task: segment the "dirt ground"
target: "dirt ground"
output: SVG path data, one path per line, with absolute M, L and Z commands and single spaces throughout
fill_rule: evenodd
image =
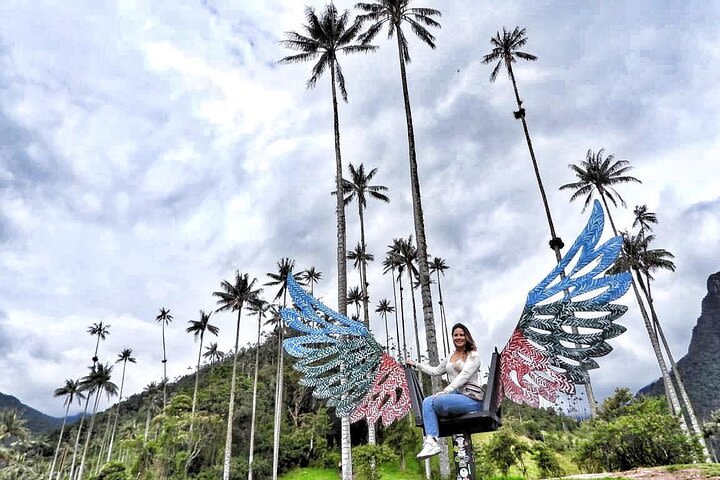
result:
M 622 472 L 576 475 L 564 478 L 583 479 L 595 479 L 616 477 L 637 480 L 669 480 L 720 479 L 720 475 L 713 474 L 705 469 L 689 467 L 670 471 L 664 468 L 643 468 Z

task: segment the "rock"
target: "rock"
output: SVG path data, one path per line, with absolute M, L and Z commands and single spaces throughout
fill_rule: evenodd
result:
M 701 314 L 694 329 L 687 354 L 678 361 L 678 367 L 686 389 L 698 416 L 703 419 L 709 418 L 711 412 L 720 409 L 720 272 L 709 276 L 707 283 L 707 294 L 702 301 Z M 664 387 L 662 381 L 658 380 L 637 392 L 642 395 L 664 395 Z

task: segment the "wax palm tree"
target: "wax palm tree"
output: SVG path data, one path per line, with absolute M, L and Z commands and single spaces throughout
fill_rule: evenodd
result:
M 417 360 L 420 361 L 420 357 L 422 353 L 420 344 L 416 305 L 414 292 L 415 288 L 414 280 L 420 276 L 418 270 L 415 265 L 418 260 L 418 250 L 413 244 L 412 234 L 406 239 L 399 239 L 397 246 L 397 255 L 404 265 L 404 269 L 407 273 L 411 291 L 411 296 L 413 311 L 413 323 L 415 334 Z
M 239 346 L 239 336 L 241 316 L 243 306 L 254 301 L 258 296 L 262 289 L 254 289 L 257 279 L 250 280 L 248 273 L 242 274 L 237 270 L 233 284 L 226 280 L 221 283 L 221 290 L 213 292 L 213 296 L 218 297 L 217 303 L 219 306 L 216 311 L 237 311 L 237 318 L 232 375 L 231 380 L 230 398 L 228 405 L 228 420 L 226 436 L 223 476 L 223 480 L 229 480 L 230 476 L 231 447 L 232 443 L 232 430 L 236 381 L 236 376 Z
M 119 353 L 115 363 L 123 362 L 123 369 L 121 378 L 121 382 L 117 407 L 115 413 L 115 417 L 110 438 L 106 462 L 109 462 L 111 458 L 113 447 L 119 416 L 119 402 L 122 401 L 122 396 L 127 363 L 136 363 L 136 358 L 132 357 L 132 349 L 126 348 Z
M 75 480 L 75 475 L 76 460 L 79 452 L 79 447 L 82 430 L 83 430 L 84 422 L 92 395 L 92 390 L 85 396 L 85 403 L 81 419 L 79 424 L 73 449 L 73 454 L 71 460 L 69 480 Z M 83 392 L 90 389 L 90 384 L 83 380 L 87 377 L 84 377 L 79 380 L 78 391 Z M 90 369 L 92 374 L 92 372 L 97 364 L 95 363 Z
M 383 298 L 376 307 L 375 312 L 380 314 L 383 318 L 385 327 L 386 339 L 386 353 L 390 354 L 389 353 L 390 348 L 389 343 L 389 334 L 387 318 L 388 314 L 395 313 L 395 308 L 390 303 L 388 299 Z
M 192 333 L 195 341 L 199 338 L 200 342 L 198 354 L 193 397 L 191 413 L 191 421 L 189 433 L 192 440 L 195 413 L 197 401 L 197 395 L 199 380 L 199 374 L 204 335 L 206 331 L 211 334 L 217 336 L 219 332 L 219 328 L 209 323 L 212 312 L 210 313 L 206 313 L 202 310 L 200 310 L 200 319 L 188 321 L 189 325 L 186 329 L 186 333 Z
M 593 194 L 597 193 L 605 206 L 605 210 L 610 221 L 614 235 L 618 235 L 606 198 L 610 199 L 613 205 L 617 206 L 618 199 L 624 206 L 623 198 L 613 189 L 614 185 L 632 182 L 641 183 L 637 178 L 627 175 L 631 167 L 627 161 L 614 161 L 614 155 L 603 158 L 604 149 L 600 149 L 596 154 L 591 150 L 587 151 L 586 159 L 578 165 L 570 164 L 569 166 L 576 176 L 578 181 L 562 185 L 559 190 L 574 189 L 570 202 L 585 195 L 584 209 L 589 204 Z M 664 384 L 669 400 L 669 406 L 674 414 L 680 414 L 681 410 L 676 392 L 673 386 L 650 316 L 642 299 L 634 278 L 633 277 L 632 287 L 656 357 L 660 368 Z
M 219 361 L 224 357 L 224 353 L 218 349 L 218 343 L 212 343 L 207 347 L 205 347 L 205 352 L 202 357 L 210 360 L 211 364 L 211 372 L 214 367 L 214 364 Z
M 520 99 L 512 65 L 519 59 L 527 61 L 537 61 L 537 56 L 518 50 L 527 44 L 526 29 L 517 27 L 512 32 L 503 27 L 502 36 L 499 31 L 490 39 L 492 50 L 484 56 L 483 63 L 488 64 L 497 61 L 490 77 L 491 83 L 495 81 L 504 64 L 512 83 L 518 110 L 514 112 L 515 118 L 521 120 L 532 163 L 533 169 L 537 182 L 550 232 L 551 238 L 549 245 L 554 252 L 557 262 L 560 263 L 562 257 L 561 250 L 564 244 L 556 232 L 549 205 L 531 140 L 525 116 L 525 110 Z M 589 405 L 592 417 L 596 412 L 596 403 L 589 376 L 586 373 L 585 386 Z M 579 331 L 577 327 L 573 326 L 572 333 L 578 335 Z M 561 279 L 566 275 L 561 270 Z
M 649 249 L 650 243 L 656 238 L 652 235 L 646 235 L 643 224 L 637 221 L 633 224 L 641 224 L 641 232 L 636 236 L 623 231 L 623 246 L 619 257 L 609 273 L 632 271 L 636 276 L 641 289 L 648 303 L 655 334 L 659 338 L 668 357 L 679 394 L 690 422 L 690 427 L 694 435 L 702 437 L 702 431 L 690 399 L 685 388 L 680 373 L 656 312 L 650 289 L 650 282 L 654 279 L 651 273 L 658 270 L 666 270 L 674 272 L 676 267 L 672 259 L 674 255 L 665 249 Z M 639 211 L 645 219 L 654 218 L 654 214 L 646 211 Z M 666 389 L 667 402 L 673 401 Z M 656 217 L 654 221 L 649 223 L 657 223 Z
M 657 217 L 655 213 L 649 211 L 647 205 L 640 206 L 636 206 L 634 210 L 634 218 L 632 226 L 634 228 L 638 226 L 640 227 L 640 234 L 643 235 L 653 230 L 652 225 L 657 224 L 658 222 Z
M 373 261 L 374 261 L 374 255 L 366 251 L 366 247 L 364 243 L 358 243 L 354 250 L 348 251 L 348 260 L 353 261 L 353 266 L 359 271 L 360 279 L 360 287 L 363 299 L 363 322 L 369 329 L 369 315 L 367 309 L 369 299 L 367 291 L 369 284 L 367 281 L 367 263 Z
M 399 292 L 400 300 L 399 304 L 400 316 L 400 320 L 402 332 L 402 355 L 405 360 L 408 355 L 406 336 L 406 331 L 404 313 L 404 301 L 402 279 L 405 266 L 398 252 L 398 245 L 401 239 L 393 239 L 393 244 L 389 246 L 386 255 L 386 259 L 383 261 L 384 273 L 390 272 L 393 277 L 393 289 L 397 280 L 399 287 Z M 400 333 L 397 331 L 399 345 L 400 339 Z M 397 316 L 396 318 L 396 331 L 398 326 Z M 395 272 L 397 272 L 397 276 L 395 278 Z M 397 313 L 397 305 L 396 310 Z
M 406 66 L 411 60 L 408 41 L 403 29 L 406 25 L 426 45 L 433 49 L 435 48 L 435 38 L 426 27 L 440 28 L 441 26 L 435 19 L 441 17 L 441 11 L 429 8 L 415 8 L 410 6 L 412 0 L 378 0 L 371 3 L 358 3 L 355 7 L 365 13 L 358 16 L 358 22 L 370 25 L 360 38 L 363 43 L 369 43 L 386 25 L 389 38 L 395 36 L 398 50 L 398 54 L 408 137 L 408 146 L 414 225 L 417 242 L 419 275 L 429 361 L 436 364 L 439 360 L 428 264 L 427 246 L 415 144 L 415 138 L 407 79 Z M 440 386 L 439 377 L 432 377 L 433 390 L 438 390 Z
M 435 273 L 437 277 L 437 281 L 439 298 L 439 302 L 441 317 L 441 329 L 443 341 L 443 349 L 445 358 L 450 353 L 449 336 L 448 328 L 441 286 L 440 277 L 445 275 L 445 271 L 450 267 L 446 264 L 445 260 L 439 257 L 434 257 L 429 266 L 430 273 Z
M 157 382 L 153 381 L 144 387 L 144 392 L 146 396 L 147 401 L 146 406 L 146 411 L 147 415 L 146 420 L 144 436 L 144 444 L 147 443 L 150 424 L 152 413 L 156 409 L 156 405 L 158 400 L 158 395 L 160 388 Z
M 90 420 L 83 450 L 83 453 L 77 475 L 77 480 L 82 480 L 85 462 L 90 441 L 92 436 L 99 400 L 102 393 L 105 393 L 108 400 L 113 396 L 117 395 L 118 391 L 117 385 L 112 382 L 111 378 L 113 367 L 108 364 L 97 363 L 91 371 L 89 375 L 81 379 L 82 384 L 88 389 L 90 397 L 94 392 L 95 398 L 93 412 Z
M 350 179 L 343 179 L 343 185 L 344 205 L 346 206 L 354 200 L 357 200 L 360 225 L 361 240 L 359 245 L 362 247 L 362 251 L 366 253 L 367 247 L 365 236 L 364 211 L 367 206 L 367 199 L 370 198 L 388 203 L 390 200 L 388 196 L 382 192 L 388 191 L 388 187 L 381 185 L 370 185 L 377 172 L 377 167 L 366 173 L 363 163 L 356 169 L 351 162 L 349 165 Z M 369 327 L 369 318 L 367 270 L 367 262 L 360 262 L 361 278 L 361 285 L 365 299 L 364 304 L 364 314 L 363 321 L 366 327 Z
M 284 353 L 282 344 L 284 336 L 284 329 L 279 315 L 272 317 L 277 320 L 278 346 L 277 357 L 278 355 L 278 362 L 276 376 L 276 383 L 273 438 L 273 479 L 277 479 L 277 471 L 279 464 L 279 450 L 282 404 L 284 372 Z M 295 263 L 293 259 L 284 258 L 277 262 L 277 273 L 270 272 L 266 274 L 271 280 L 263 285 L 268 286 L 280 286 L 274 298 L 275 302 L 282 298 L 284 309 L 287 305 L 287 278 L 292 275 L 294 279 L 300 283 L 302 282 L 302 273 L 293 273 Z
M 356 309 L 356 315 L 358 319 L 360 315 L 359 308 L 360 305 L 363 301 L 363 295 L 360 287 L 356 286 L 348 290 L 347 296 L 347 300 L 348 304 L 354 304 Z
M 393 302 L 395 317 L 396 337 L 396 341 L 398 356 L 400 355 L 400 334 L 399 327 L 398 310 L 402 311 L 402 301 L 398 309 L 395 273 L 395 270 L 402 265 L 397 255 L 393 253 L 392 248 L 386 253 L 386 256 L 382 263 L 383 269 L 383 274 L 390 273 L 393 287 Z M 403 339 L 404 337 L 404 315 L 403 317 Z
M 309 286 L 311 291 L 311 295 L 314 296 L 314 284 L 317 284 L 322 278 L 322 272 L 318 271 L 313 265 L 302 272 L 301 273 L 301 277 L 304 283 Z
M 109 333 L 110 325 L 104 325 L 102 321 L 101 322 L 93 323 L 89 328 L 88 326 L 87 332 L 92 336 L 96 336 L 97 338 L 96 345 L 92 359 L 93 363 L 96 363 L 98 360 L 98 351 L 100 340 L 104 341 Z
M 251 315 L 256 315 L 258 319 L 257 334 L 257 341 L 255 351 L 255 364 L 253 386 L 253 394 L 251 420 L 251 426 L 249 452 L 248 465 L 248 480 L 252 480 L 253 476 L 254 449 L 255 431 L 257 404 L 257 393 L 259 362 L 259 356 L 261 336 L 261 329 L 262 321 L 267 315 L 271 308 L 269 303 L 259 298 L 247 305 Z M 314 278 L 314 276 L 310 275 L 306 278 Z
M 74 400 L 77 400 L 79 406 L 81 404 L 81 400 L 85 399 L 85 395 L 80 390 L 80 384 L 79 380 L 66 379 L 64 385 L 56 389 L 53 394 L 54 397 L 65 397 L 64 402 L 66 409 L 57 444 L 49 473 L 48 480 L 52 480 L 54 473 L 58 455 L 61 445 L 69 409 Z
M 517 27 L 511 31 L 503 27 L 502 35 L 499 31 L 490 40 L 492 50 L 484 56 L 483 63 L 488 64 L 498 61 L 490 76 L 490 83 L 494 82 L 503 66 L 505 67 L 512 83 L 518 110 L 514 112 L 515 119 L 521 119 L 533 167 L 546 215 L 551 235 L 550 247 L 554 250 L 558 263 L 561 258 L 560 250 L 564 246 L 562 240 L 557 236 L 544 187 L 535 155 L 525 116 L 525 110 L 520 99 L 513 69 L 513 65 L 519 59 L 527 61 L 537 61 L 537 56 L 518 50 L 527 44 L 526 29 Z
M 347 11 L 341 14 L 331 2 L 319 16 L 313 8 L 307 6 L 305 13 L 307 24 L 303 25 L 304 35 L 296 32 L 286 32 L 286 38 L 281 44 L 287 48 L 300 52 L 279 60 L 283 64 L 311 61 L 316 61 L 312 70 L 312 74 L 307 83 L 308 88 L 313 88 L 324 72 L 329 69 L 333 110 L 333 121 L 335 145 L 335 191 L 342 192 L 342 164 L 337 94 L 338 86 L 342 97 L 347 102 L 347 93 L 344 76 L 338 58 L 338 54 L 366 53 L 375 50 L 376 46 L 353 43 L 360 29 L 359 23 L 350 23 L 350 17 Z M 344 206 L 342 196 L 336 195 L 337 232 L 338 298 L 338 312 L 347 315 L 346 294 L 347 287 L 346 260 L 346 227 Z M 341 452 L 343 468 L 342 474 L 343 480 L 351 480 L 352 475 L 350 445 L 350 427 L 349 418 L 342 418 L 341 423 Z M 278 442 L 274 443 L 273 480 L 277 479 L 277 463 Z
M 165 338 L 165 326 L 170 324 L 174 317 L 170 314 L 170 310 L 162 307 L 159 312 L 155 319 L 162 325 L 162 334 L 163 356 L 162 365 L 163 363 L 163 378 L 164 382 L 162 392 L 163 390 L 163 408 L 165 408 L 167 404 L 166 386 L 167 382 L 167 367 L 166 349 Z

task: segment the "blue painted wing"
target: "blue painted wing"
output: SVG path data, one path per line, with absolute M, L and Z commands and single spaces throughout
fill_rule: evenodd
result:
M 594 358 L 608 354 L 613 349 L 605 340 L 618 336 L 626 330 L 623 326 L 613 323 L 628 310 L 625 306 L 611 303 L 626 293 L 633 277 L 627 272 L 606 276 L 605 271 L 613 265 L 619 254 L 623 241 L 621 237 L 614 237 L 599 245 L 604 226 L 604 213 L 600 203 L 596 200 L 588 223 L 561 261 L 529 294 L 519 322 L 501 357 L 501 374 L 505 394 L 515 401 L 537 406 L 541 396 L 553 404 L 558 392 L 573 393 L 572 384 L 584 383 L 587 370 L 599 367 Z
M 369 391 L 382 357 L 383 350 L 362 323 L 350 319 L 330 309 L 304 291 L 291 276 L 288 276 L 288 289 L 297 309 L 282 309 L 281 316 L 285 324 L 301 335 L 285 339 L 282 345 L 288 354 L 298 359 L 293 367 L 302 374 L 301 385 L 313 387 L 313 395 L 328 400 L 328 406 L 335 407 L 338 417 L 351 415 Z

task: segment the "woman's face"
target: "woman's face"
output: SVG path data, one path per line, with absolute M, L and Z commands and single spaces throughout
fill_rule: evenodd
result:
M 461 349 L 465 347 L 467 341 L 464 330 L 461 328 L 456 328 L 453 332 L 453 340 L 455 347 Z

